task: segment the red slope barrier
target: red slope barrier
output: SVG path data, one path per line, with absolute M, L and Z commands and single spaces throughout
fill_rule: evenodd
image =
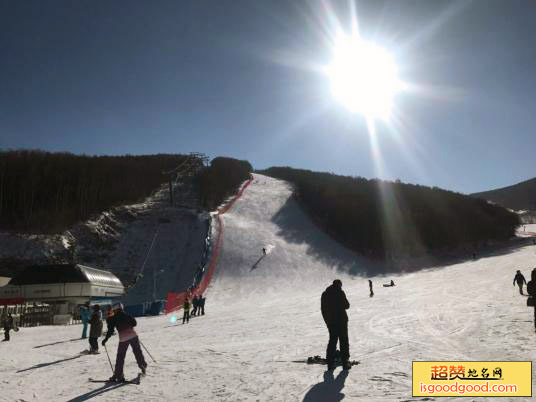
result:
M 227 212 L 242 195 L 245 190 L 252 182 L 253 178 L 250 178 L 242 187 L 235 197 L 222 207 L 218 208 L 217 213 L 215 216 L 217 224 L 217 230 L 215 243 L 214 243 L 207 270 L 198 286 L 193 290 L 192 294 L 202 295 L 207 289 L 216 270 L 220 252 L 223 241 L 224 229 L 223 222 L 221 218 L 221 215 Z M 187 296 L 187 292 L 183 292 L 177 293 L 169 291 L 165 308 L 165 312 L 168 313 L 178 310 L 182 307 Z

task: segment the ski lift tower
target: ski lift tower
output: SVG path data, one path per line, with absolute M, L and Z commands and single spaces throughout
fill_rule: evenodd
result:
M 161 173 L 168 176 L 170 205 L 173 205 L 173 184 L 177 184 L 179 180 L 186 177 L 190 177 L 194 175 L 200 170 L 208 165 L 209 159 L 206 155 L 202 153 L 193 152 L 188 155 L 184 161 L 175 168 L 169 171 L 164 171 Z

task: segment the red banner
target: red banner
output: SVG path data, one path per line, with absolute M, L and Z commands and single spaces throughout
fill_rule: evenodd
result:
M 24 299 L 22 298 L 3 298 L 1 299 L 0 300 L 0 305 L 17 305 L 24 304 Z

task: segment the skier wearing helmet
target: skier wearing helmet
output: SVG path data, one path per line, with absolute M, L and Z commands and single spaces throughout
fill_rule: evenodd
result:
M 123 311 L 123 306 L 121 303 L 117 303 L 112 306 L 114 314 L 110 319 L 110 325 L 105 338 L 102 342 L 103 347 L 112 335 L 115 327 L 119 334 L 119 341 L 115 368 L 113 376 L 108 380 L 112 382 L 124 382 L 125 380 L 123 371 L 125 356 L 129 345 L 131 346 L 136 359 L 137 363 L 143 374 L 146 373 L 147 364 L 144 357 L 137 334 L 134 329 L 137 324 L 136 320 L 131 316 L 127 314 Z

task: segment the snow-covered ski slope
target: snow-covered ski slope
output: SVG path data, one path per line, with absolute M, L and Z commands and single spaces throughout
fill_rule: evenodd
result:
M 234 301 L 242 305 L 245 299 L 260 297 L 265 300 L 273 292 L 276 299 L 280 298 L 282 294 L 290 294 L 300 288 L 321 287 L 339 273 L 363 273 L 372 264 L 343 247 L 317 228 L 300 208 L 292 196 L 292 188 L 288 183 L 261 175 L 254 175 L 254 180 L 244 194 L 222 218 L 224 223 L 224 241 L 219 260 L 216 280 L 211 290 L 219 300 Z M 266 255 L 263 254 L 262 248 L 266 248 Z
M 519 246 L 455 265 L 385 278 L 373 277 L 375 296 L 370 299 L 367 278 L 357 274 L 366 269 L 366 261 L 358 260 L 320 232 L 294 204 L 288 184 L 258 175 L 229 212 L 224 215 L 224 239 L 218 273 L 207 295 L 206 316 L 192 319 L 188 325 L 172 324 L 169 316 L 138 319 L 139 337 L 159 363 L 152 362 L 148 356 L 149 370 L 141 384 L 107 387 L 87 381 L 89 377 L 100 379 L 112 375 L 104 350 L 97 356 L 77 355 L 88 343 L 80 340 L 33 348 L 41 345 L 73 339 L 80 335 L 81 326 L 24 328 L 12 335 L 12 342 L 0 344 L 0 400 L 30 400 L 189 401 L 332 401 L 340 400 L 373 401 L 411 401 L 411 360 L 536 360 L 533 310 L 526 307 L 526 300 L 511 283 L 518 268 L 528 277 L 536 262 L 536 245 Z M 326 353 L 327 333 L 319 311 L 320 293 L 336 277 L 340 277 L 350 302 L 349 323 L 351 358 L 362 362 L 347 373 L 336 368 L 333 378 L 325 374 L 325 366 L 293 362 Z M 134 378 L 138 371 L 132 353 L 128 351 L 125 372 L 127 378 Z M 115 336 L 107 345 L 114 363 L 117 340 Z M 382 288 L 391 279 L 395 279 L 396 288 Z M 269 252 L 260 261 L 263 246 Z

